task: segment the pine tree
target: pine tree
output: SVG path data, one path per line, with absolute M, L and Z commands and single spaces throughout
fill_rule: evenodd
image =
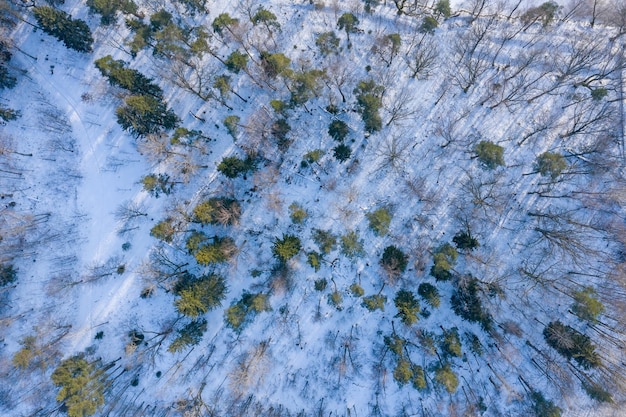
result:
M 49 6 L 33 7 L 33 12 L 38 23 L 44 32 L 54 37 L 63 42 L 66 47 L 73 49 L 79 52 L 89 52 L 92 50 L 93 38 L 88 25 L 82 20 L 78 19 L 74 20 L 71 16 L 63 11 L 55 9 Z
M 86 417 L 95 414 L 98 409 L 104 404 L 104 393 L 106 385 L 106 377 L 103 371 L 99 369 L 92 363 L 90 363 L 81 356 L 77 355 L 64 360 L 55 370 L 52 374 L 51 378 L 54 384 L 61 388 L 56 399 L 67 407 L 67 413 L 69 417 Z

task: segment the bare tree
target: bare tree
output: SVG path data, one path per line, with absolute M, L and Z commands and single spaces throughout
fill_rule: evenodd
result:
M 438 62 L 439 52 L 433 36 L 428 34 L 418 34 L 413 37 L 407 53 L 405 59 L 408 66 L 412 72 L 411 76 L 414 78 L 427 78 L 438 68 Z

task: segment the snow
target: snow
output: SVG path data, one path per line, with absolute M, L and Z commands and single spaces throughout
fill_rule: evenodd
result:
M 174 415 L 173 403 L 199 395 L 219 415 L 253 415 L 256 404 L 293 414 L 386 415 L 449 415 L 451 406 L 482 396 L 489 416 L 528 414 L 527 390 L 519 375 L 570 415 L 619 416 L 624 390 L 613 392 L 619 404 L 603 409 L 589 400 L 572 374 L 559 385 L 531 362 L 545 360 L 526 340 L 561 364 L 566 362 L 545 344 L 541 332 L 547 322 L 558 319 L 604 341 L 569 311 L 572 301 L 562 277 L 589 274 L 575 284 L 614 288 L 607 278 L 620 245 L 605 225 L 624 219 L 623 201 L 605 202 L 593 196 L 624 186 L 618 149 L 611 145 L 601 157 L 611 159 L 606 172 L 574 173 L 596 168 L 571 155 L 565 180 L 551 186 L 555 195 L 589 192 L 588 199 L 539 197 L 547 178 L 532 173 L 535 157 L 548 150 L 575 154 L 598 135 L 563 136 L 576 114 L 568 105 L 583 88 L 566 83 L 537 100 L 489 108 L 482 104 L 504 74 L 497 69 L 517 65 L 520 49 L 533 42 L 537 47 L 612 33 L 609 27 L 590 28 L 571 20 L 551 32 L 534 25 L 506 45 L 496 61 L 465 94 L 452 80 L 461 69 L 453 58 L 455 42 L 469 33 L 467 17 L 453 17 L 436 30 L 440 66 L 429 79 L 410 79 L 406 67 L 407 43 L 421 21 L 396 14 L 392 2 L 367 16 L 360 2 L 328 2 L 324 8 L 274 0 L 265 5 L 277 15 L 283 31 L 274 35 L 280 51 L 291 57 L 293 69 L 328 66 L 335 58 L 318 56 L 314 36 L 333 29 L 339 35 L 350 77 L 344 89 L 349 102 L 343 105 L 337 91 L 327 88 L 288 117 L 293 143 L 283 154 L 251 124 L 254 118 L 273 118 L 269 100 L 290 98 L 287 89 L 276 80 L 276 89 L 261 89 L 247 74 L 232 75 L 234 88 L 248 103 L 232 96 L 229 109 L 174 87 L 166 78 L 168 65 L 145 49 L 134 60 L 119 46 L 131 36 L 124 26 L 96 29 L 94 53 L 82 54 L 66 50 L 60 42 L 22 23 L 13 35 L 20 49 L 11 62 L 25 71 L 16 89 L 2 93 L 8 105 L 21 111 L 23 117 L 2 127 L 21 153 L 32 153 L 33 157 L 14 157 L 27 174 L 5 186 L 14 190 L 15 213 L 50 214 L 28 243 L 18 262 L 19 281 L 3 311 L 2 391 L 20 400 L 0 402 L 7 416 L 31 415 L 37 408 L 54 409 L 55 401 L 49 375 L 61 359 L 83 351 L 108 362 L 121 358 L 122 372 L 108 398 L 122 399 L 105 405 L 101 415 L 132 415 L 130 410 L 143 410 L 143 415 Z M 150 159 L 133 138 L 116 124 L 115 109 L 121 102 L 92 63 L 108 53 L 153 77 L 166 92 L 166 100 L 188 129 L 198 129 L 214 140 L 207 145 L 210 151 L 195 156 L 204 167 L 174 186 L 174 193 L 154 198 L 139 183 L 144 174 L 176 171 L 172 161 Z M 157 283 L 154 296 L 144 299 L 138 296 L 153 279 L 147 269 L 158 250 L 199 273 L 213 271 L 227 276 L 229 292 L 221 307 L 204 315 L 209 326 L 200 344 L 175 355 L 166 350 L 184 318 L 177 316 L 169 287 Z M 240 251 L 232 263 L 201 269 L 184 251 L 184 233 L 168 245 L 150 237 L 150 227 L 171 214 L 180 218 L 208 196 L 233 195 L 242 205 L 240 225 L 202 230 L 233 237 Z M 497 338 L 452 313 L 449 299 L 455 284 L 437 282 L 428 274 L 434 249 L 452 238 L 468 221 L 482 246 L 470 254 L 460 254 L 455 270 L 501 286 L 507 297 L 483 297 L 496 322 Z M 273 239 L 292 232 L 301 237 L 304 251 L 318 250 L 310 235 L 314 227 L 342 235 L 354 229 L 365 244 L 366 256 L 351 260 L 334 250 L 317 273 L 307 264 L 304 252 L 291 261 L 284 282 L 275 276 L 271 248 Z M 464 358 L 449 359 L 459 377 L 459 390 L 451 396 L 432 381 L 439 356 L 419 345 L 419 330 L 438 334 L 453 327 L 479 336 L 486 354 L 477 356 L 463 343 Z M 358 81 L 370 78 L 387 86 L 384 101 L 387 105 L 404 91 L 412 92 L 409 117 L 366 137 L 352 91 Z M 527 212 L 572 211 L 577 221 L 599 227 L 575 229 L 590 252 L 573 256 L 540 240 L 535 229 L 540 223 Z M 9 361 L 24 336 L 64 325 L 72 327 L 57 346 L 49 369 L 16 372 Z M 402 287 L 416 292 L 420 282 L 434 283 L 442 294 L 441 306 L 410 328 L 395 318 L 394 295 Z M 394 331 L 411 341 L 410 358 L 428 372 L 429 390 L 422 392 L 393 381 L 394 362 L 382 339 Z M 246 291 L 270 293 L 271 312 L 262 312 L 238 335 L 224 324 L 224 311 Z M 266 162 L 246 179 L 227 180 L 214 169 L 224 156 L 240 154 L 242 149 L 261 150 Z M 337 117 L 350 125 L 351 159 L 342 165 L 331 156 L 336 142 L 325 133 L 332 116 L 324 109 L 330 100 L 344 108 Z M 375 35 L 399 31 L 403 36 L 403 48 L 391 67 L 372 60 L 370 46 Z M 393 243 L 410 255 L 409 267 L 396 284 L 388 281 L 378 263 L 384 247 Z M 472 148 L 483 139 L 504 146 L 506 166 L 489 172 L 478 163 Z M 617 370 L 624 371 L 622 319 L 607 314 L 608 332 L 619 344 L 599 348 Z M 394 213 L 389 234 L 378 238 L 369 228 L 365 214 L 385 205 Z M 146 345 L 127 355 L 128 332 L 136 329 L 150 337 L 174 329 L 159 348 Z M 359 16 L 361 33 L 351 35 L 353 47 L 346 50 L 345 34 L 335 28 L 337 16 L 350 9 Z M 381 292 L 388 297 L 384 311 L 368 312 L 348 288 L 358 282 L 369 296 Z M 209 4 L 210 15 L 192 19 L 209 27 L 214 17 L 226 11 L 245 21 L 244 10 L 231 3 Z M 127 227 L 115 212 L 126 202 L 134 202 L 146 213 Z M 221 122 L 234 113 L 248 126 L 234 142 Z M 304 225 L 292 225 L 286 208 L 296 201 L 310 214 Z M 481 208 L 468 190 L 476 180 L 494 191 Z M 62 7 L 97 27 L 98 16 L 89 16 L 82 2 L 68 2 Z M 397 170 L 387 164 L 388 148 L 397 137 L 404 163 Z M 303 154 L 316 148 L 326 151 L 318 166 L 299 167 Z M 272 47 L 260 28 L 249 28 L 250 41 Z M 498 22 L 485 52 L 493 52 L 506 22 Z M 341 311 L 326 301 L 335 287 L 344 296 Z M 44 387 L 39 399 L 21 394 L 32 382 Z M 521 327 L 522 337 L 506 333 L 500 326 L 511 320 Z M 618 80 L 614 74 L 606 79 L 616 109 Z M 548 120 L 550 128 L 520 144 L 520 139 Z M 544 285 L 532 281 L 522 268 L 555 281 Z M 533 76 L 552 63 L 549 55 L 530 70 Z M 328 279 L 328 290 L 318 293 L 312 284 L 319 278 Z M 555 77 L 547 77 L 534 86 L 540 91 L 551 86 Z M 206 55 L 204 64 L 224 72 L 219 63 Z M 234 48 L 232 40 L 217 51 L 224 57 Z M 148 16 L 157 5 L 145 3 L 142 8 Z M 451 144 L 445 137 L 445 123 L 450 123 Z M 603 135 L 616 117 L 601 124 Z M 250 65 L 252 76 L 261 77 L 260 70 Z M 139 386 L 128 385 L 137 375 Z M 103 341 L 93 340 L 103 330 Z

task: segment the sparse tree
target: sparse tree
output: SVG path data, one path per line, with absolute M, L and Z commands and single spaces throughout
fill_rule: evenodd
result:
M 350 13 L 343 13 L 339 18 L 337 22 L 337 26 L 340 30 L 344 30 L 346 34 L 348 43 L 348 48 L 352 47 L 351 46 L 350 33 L 356 33 L 359 31 L 358 24 L 360 23 L 358 18 L 354 14 Z

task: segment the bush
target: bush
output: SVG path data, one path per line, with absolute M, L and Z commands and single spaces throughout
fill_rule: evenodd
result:
M 595 368 L 601 365 L 601 359 L 595 350 L 595 346 L 591 343 L 591 339 L 573 328 L 564 324 L 559 321 L 553 321 L 546 326 L 543 332 L 546 343 L 560 354 L 568 359 L 573 359 L 585 369 Z
M 379 111 L 382 106 L 382 95 L 385 87 L 378 85 L 372 80 L 361 81 L 353 91 L 357 98 L 357 104 L 360 110 L 362 118 L 364 122 L 366 132 L 373 133 L 382 130 L 382 120 L 380 116 Z
M 336 248 L 337 242 L 337 238 L 332 232 L 320 229 L 313 229 L 312 234 L 312 238 L 318 246 L 323 254 L 329 254 Z
M 307 212 L 300 204 L 293 202 L 295 203 L 290 204 L 289 209 L 289 214 L 291 221 L 295 224 L 300 224 L 304 222 L 308 216 Z
M 406 340 L 394 333 L 390 336 L 384 336 L 384 342 L 385 346 L 398 357 L 402 357 L 404 354 L 404 348 L 406 344 Z
M 543 176 L 550 176 L 551 179 L 554 180 L 567 168 L 567 163 L 564 156 L 558 153 L 545 152 L 538 156 L 535 162 L 535 170 Z
M 498 145 L 488 141 L 481 141 L 475 146 L 474 151 L 481 162 L 487 169 L 494 169 L 499 166 L 504 166 L 505 164 L 503 156 L 504 152 L 504 148 Z
M 172 192 L 173 185 L 170 181 L 170 178 L 168 174 L 164 174 L 149 174 L 142 178 L 141 182 L 145 191 L 149 193 L 157 199 L 161 193 L 168 195 Z
M 9 285 L 17 280 L 17 271 L 12 264 L 5 263 L 5 264 L 0 265 L 0 288 Z
M 412 292 L 407 290 L 401 290 L 396 293 L 396 295 L 394 299 L 394 303 L 398 311 L 396 317 L 400 317 L 401 321 L 406 325 L 411 325 L 418 321 L 418 313 L 420 309 L 419 303 Z
M 106 380 L 106 376 L 103 370 L 97 368 L 94 363 L 90 363 L 80 355 L 76 355 L 62 361 L 52 374 L 51 378 L 54 385 L 61 388 L 55 399 L 64 405 L 67 410 L 68 417 L 85 417 L 95 414 L 100 407 L 104 405 L 104 393 L 107 385 Z
M 439 307 L 440 303 L 440 295 L 436 287 L 428 283 L 421 283 L 418 288 L 418 293 L 431 307 L 435 308 Z
M 420 27 L 420 32 L 425 33 L 432 34 L 438 26 L 438 22 L 434 17 L 430 16 L 426 16 L 422 21 L 422 23 Z
M 338 310 L 342 310 L 342 305 L 343 297 L 341 293 L 336 290 L 334 291 L 328 295 L 328 303 L 332 306 L 333 306 Z
M 435 375 L 434 380 L 445 388 L 448 393 L 452 394 L 457 390 L 458 386 L 458 379 L 456 375 L 452 370 L 449 364 L 445 364 L 445 365 L 437 367 L 435 371 Z
M 299 253 L 301 249 L 301 244 L 300 240 L 297 236 L 293 235 L 283 235 L 282 239 L 275 238 L 272 250 L 273 254 L 279 261 L 284 264 Z
M 77 19 L 72 19 L 71 16 L 63 11 L 47 6 L 41 6 L 32 8 L 35 17 L 44 32 L 54 37 L 63 42 L 66 47 L 81 52 L 89 52 L 92 50 L 93 38 L 88 25 L 83 20 Z
M 238 132 L 238 126 L 240 119 L 238 116 L 234 115 L 229 115 L 231 116 L 227 116 L 224 120 L 223 123 L 227 130 L 230 135 L 236 140 L 236 139 Z
M 414 388 L 420 390 L 425 389 L 427 385 L 426 380 L 426 376 L 424 370 L 421 366 L 412 364 L 411 368 L 412 372 L 412 377 L 411 381 Z
M 451 9 L 449 0 L 440 0 L 436 3 L 435 10 L 436 12 L 441 14 L 442 15 L 446 18 L 450 17 L 451 13 Z
M 282 118 L 277 120 L 272 124 L 271 129 L 271 133 L 273 137 L 277 140 L 277 144 L 280 149 L 284 150 L 288 147 L 289 143 L 287 136 L 291 129 L 291 128 L 286 119 Z
M 305 168 L 311 164 L 316 163 L 321 159 L 324 154 L 325 154 L 323 150 L 319 149 L 317 149 L 308 152 L 304 154 L 303 159 L 301 162 L 301 167 Z
M 344 140 L 349 133 L 349 129 L 348 125 L 344 122 L 340 120 L 333 120 L 330 124 L 328 128 L 328 134 L 335 140 L 340 142 Z
M 480 246 L 478 240 L 471 236 L 470 232 L 461 230 L 453 237 L 453 241 L 458 249 L 463 250 L 472 250 Z
M 291 60 L 282 53 L 270 53 L 266 51 L 261 52 L 261 64 L 266 75 L 270 78 L 275 78 L 280 75 L 285 75 L 287 76 L 291 74 L 290 68 Z
M 333 155 L 338 161 L 343 162 L 344 162 L 350 158 L 351 154 L 351 148 L 345 144 L 341 144 L 333 148 Z
M 194 281 L 190 282 L 177 292 L 179 297 L 174 303 L 178 312 L 184 315 L 194 318 L 211 310 L 221 305 L 222 302 L 226 295 L 226 284 L 224 278 L 220 276 L 211 274 L 200 278 Z
M 325 74 L 325 72 L 317 69 L 313 69 L 307 71 L 297 72 L 291 75 L 290 91 L 291 93 L 290 106 L 299 106 L 305 104 L 310 99 L 316 96 L 320 88 L 320 80 Z
M 380 263 L 384 270 L 391 276 L 397 276 L 403 273 L 406 269 L 408 262 L 408 256 L 403 252 L 395 246 L 391 245 L 386 247 L 383 252 L 383 254 Z
M 355 297 L 362 297 L 364 294 L 364 290 L 359 284 L 355 283 L 353 283 L 352 285 L 351 283 L 350 290 L 351 294 Z
M 229 178 L 236 178 L 241 175 L 244 175 L 256 169 L 256 164 L 254 159 L 249 156 L 245 159 L 241 159 L 235 156 L 222 158 L 224 159 L 218 164 L 217 170 L 224 175 Z
M 341 252 L 346 256 L 353 259 L 359 257 L 363 256 L 365 253 L 363 246 L 363 241 L 359 239 L 357 233 L 354 231 L 350 231 L 344 235 L 340 237 L 341 245 Z
M 233 225 L 238 224 L 241 213 L 241 209 L 240 205 L 236 200 L 224 197 L 213 197 L 198 204 L 193 210 L 192 215 L 193 213 L 192 221 L 205 225 L 208 224 Z
M 307 263 L 312 267 L 313 267 L 316 272 L 319 271 L 319 270 L 321 266 L 322 256 L 320 253 L 313 251 L 307 253 Z
M 320 291 L 320 292 L 324 291 L 327 287 L 328 281 L 324 278 L 323 278 L 316 280 L 314 283 L 314 287 L 316 291 Z
M 610 393 L 604 389 L 598 384 L 591 381 L 583 383 L 583 388 L 590 398 L 599 402 L 613 403 L 614 401 Z
M 544 27 L 548 26 L 553 20 L 556 16 L 558 11 L 561 7 L 557 3 L 553 1 L 543 2 L 540 6 L 529 8 L 521 17 L 521 19 L 524 24 L 529 24 L 533 23 L 537 21 L 541 21 Z
M 387 301 L 387 297 L 383 295 L 379 294 L 374 294 L 376 295 L 367 296 L 363 298 L 362 305 L 364 307 L 371 311 L 379 310 L 384 311 L 384 305 Z
M 599 87 L 601 88 L 596 88 L 591 90 L 591 96 L 593 100 L 598 101 L 602 100 L 604 98 L 608 95 L 608 90 L 605 88 L 603 88 Z
M 377 236 L 385 236 L 388 232 L 390 223 L 392 219 L 392 215 L 387 208 L 382 207 L 370 213 L 366 213 L 366 217 L 369 221 L 369 228 L 374 231 Z

